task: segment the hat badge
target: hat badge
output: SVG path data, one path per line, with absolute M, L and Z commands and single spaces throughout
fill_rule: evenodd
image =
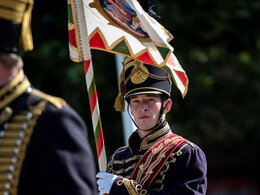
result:
M 149 72 L 147 68 L 143 65 L 144 64 L 138 61 L 136 61 L 133 69 L 131 73 L 132 77 L 131 75 L 131 82 L 135 84 L 139 84 L 144 82 L 148 77 L 149 76 Z

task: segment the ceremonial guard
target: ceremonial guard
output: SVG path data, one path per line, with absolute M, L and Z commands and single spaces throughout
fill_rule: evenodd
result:
M 84 122 L 78 114 L 60 98 L 54 97 L 33 88 L 23 71 L 23 61 L 20 55 L 20 44 L 22 40 L 24 50 L 30 50 L 33 48 L 30 27 L 31 12 L 33 5 L 32 0 L 14 0 L 10 1 L 4 0 L 0 0 L 0 110 L 0 195 L 46 195 L 50 194 L 57 195 L 93 195 L 97 194 L 97 190 L 95 178 L 95 166 L 90 146 L 87 139 L 87 130 Z
M 124 99 L 128 104 L 128 108 L 130 107 L 133 120 L 137 127 L 137 130 L 133 132 L 129 139 L 129 145 L 118 149 L 112 156 L 108 164 L 108 172 L 99 172 L 97 175 L 97 182 L 100 193 L 119 194 L 167 194 L 186 195 L 191 194 L 202 195 L 206 194 L 207 182 L 206 176 L 207 168 L 206 158 L 203 152 L 197 145 L 173 132 L 165 118 L 171 107 L 172 103 L 170 97 L 172 84 L 170 76 L 165 70 L 157 66 L 145 64 L 130 58 L 125 58 L 123 62 L 123 69 L 120 78 L 120 92 L 115 103 L 115 108 L 119 111 L 124 111 Z

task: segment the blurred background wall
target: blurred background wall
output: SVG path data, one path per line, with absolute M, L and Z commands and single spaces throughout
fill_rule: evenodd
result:
M 260 2 L 256 0 L 238 0 L 234 1 L 218 0 L 211 1 L 201 0 L 186 0 L 182 1 L 172 0 L 159 0 L 159 10 L 161 17 L 161 24 L 175 36 L 171 43 L 175 49 L 175 53 L 190 79 L 188 95 L 183 100 L 178 90 L 174 88 L 172 93 L 173 107 L 168 117 L 170 125 L 175 133 L 179 134 L 197 144 L 205 151 L 208 162 L 208 194 L 213 195 L 246 194 L 244 195 L 259 194 L 260 178 L 259 164 L 260 134 L 260 54 Z M 68 48 L 67 17 L 67 2 L 47 0 L 45 1 L 35 1 L 32 19 L 32 28 L 35 51 L 23 54 L 25 62 L 25 71 L 33 85 L 52 95 L 63 97 L 84 118 L 89 130 L 89 138 L 95 157 L 96 153 L 83 66 L 81 63 L 74 63 L 69 59 Z M 99 51 L 92 51 L 94 69 L 101 114 L 101 119 L 104 133 L 106 150 L 108 159 L 118 147 L 123 146 L 124 142 L 121 119 L 121 114 L 113 110 L 113 104 L 118 92 L 115 59 L 115 55 Z

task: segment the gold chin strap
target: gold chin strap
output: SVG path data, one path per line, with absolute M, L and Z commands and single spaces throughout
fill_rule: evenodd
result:
M 16 98 L 26 91 L 27 88 L 31 86 L 31 85 L 27 78 L 24 74 L 23 70 L 21 69 L 17 76 L 8 84 L 3 88 L 0 91 L 0 109 L 4 108 L 6 106 Z
M 33 48 L 33 43 L 31 29 L 31 14 L 33 6 L 33 0 L 11 0 L 13 1 L 7 0 L 0 0 L 0 18 L 2 18 L 6 20 L 14 21 L 22 24 L 22 35 L 23 47 L 25 51 L 31 51 Z

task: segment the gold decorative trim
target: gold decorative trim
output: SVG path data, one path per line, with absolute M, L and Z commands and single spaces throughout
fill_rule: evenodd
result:
M 156 139 L 156 140 L 156 142 L 158 142 L 166 137 L 170 134 L 172 134 L 171 130 L 169 133 L 165 134 L 166 131 L 170 128 L 169 124 L 167 122 L 166 125 L 161 129 L 156 131 L 150 135 L 144 138 L 140 146 L 140 150 L 145 150 L 149 148 L 153 145 L 155 144 L 155 142 L 150 143 L 148 144 L 149 141 L 154 139 Z M 158 137 L 161 136 L 158 140 L 157 138 Z M 162 136 L 161 135 L 163 135 L 164 134 L 166 135 Z
M 24 11 L 26 10 L 26 2 L 21 1 L 17 1 L 11 0 L 13 1 L 0 0 L 0 17 L 5 19 L 8 20 L 13 20 L 20 23 L 22 22 L 23 18 Z
M 138 163 L 135 163 L 133 164 L 127 168 L 126 169 L 122 169 L 118 171 L 116 171 L 112 169 L 111 168 L 112 172 L 110 173 L 114 174 L 119 175 L 128 171 L 135 168 L 137 164 Z M 130 175 L 129 176 L 130 178 Z
M 17 115 L 11 118 L 9 123 L 4 123 L 4 130 L 0 130 L 0 140 L 1 138 L 0 147 L 0 179 L 0 192 L 4 194 L 9 194 L 16 195 L 18 186 L 20 173 L 25 155 L 26 155 L 26 150 L 31 138 L 37 120 L 44 110 L 48 101 L 44 100 L 39 103 L 35 106 L 29 108 L 29 110 L 19 112 Z
M 133 66 L 135 66 L 132 70 L 131 74 L 125 79 L 125 86 L 129 80 L 130 78 L 132 82 L 132 83 L 137 84 L 144 82 L 148 77 L 152 78 L 153 79 L 162 81 L 165 80 L 169 80 L 170 84 L 172 84 L 171 79 L 171 78 L 168 72 L 163 69 L 162 70 L 166 72 L 169 75 L 165 77 L 158 76 L 149 72 L 147 68 L 143 65 L 144 64 L 138 61 L 135 61 L 135 65 Z M 133 76 L 137 77 L 140 76 L 141 76 L 146 79 L 144 80 L 141 81 L 143 82 L 139 82 L 135 83 L 135 79 L 132 78 Z M 139 74 L 137 75 L 135 76 L 136 75 L 134 74 Z M 151 64 L 150 66 L 152 66 Z
M 125 178 L 121 180 L 119 180 L 117 181 L 117 185 L 120 186 L 124 185 L 130 195 L 145 195 L 147 194 L 147 190 L 143 189 L 142 185 L 139 184 L 133 180 L 130 180 Z
M 132 169 L 134 169 L 137 163 L 134 163 L 130 166 L 125 169 L 120 169 L 122 170 L 115 171 L 113 168 L 114 165 L 122 165 L 128 163 L 132 161 L 136 161 L 136 162 L 140 159 L 142 155 L 136 155 L 128 159 L 119 160 L 115 160 L 114 158 L 116 153 L 117 153 L 118 150 L 125 148 L 127 148 L 127 146 L 123 146 L 125 147 L 122 147 L 116 150 L 116 151 L 112 156 L 110 162 L 109 161 L 107 168 L 108 166 L 108 172 L 115 174 L 121 174 L 127 172 Z M 130 174 L 129 177 L 130 179 Z
M 13 112 L 13 111 L 10 107 L 6 106 L 2 111 L 0 114 L 0 125 L 4 122 L 6 121 L 12 116 Z
M 126 78 L 125 84 L 128 80 L 129 79 L 131 79 L 131 82 L 135 84 L 139 84 L 145 82 L 149 76 L 149 72 L 147 68 L 143 65 L 143 63 L 138 62 L 140 63 L 139 65 L 135 65 L 135 69 L 134 67 L 131 73 L 127 79 Z
M 163 168 L 160 173 L 159 172 L 158 177 L 160 174 L 161 178 L 159 179 L 157 179 L 152 183 L 161 184 L 160 189 L 161 190 L 165 189 L 163 184 L 165 179 L 165 175 L 168 170 L 169 170 L 170 166 L 174 164 L 177 160 L 178 159 L 174 156 L 178 156 L 182 155 L 182 150 L 188 145 L 192 145 L 190 146 L 194 147 L 194 144 L 191 142 L 187 140 L 186 139 L 186 144 L 185 144 L 181 147 L 175 152 L 170 154 L 170 155 L 169 159 L 165 162 L 164 167 L 165 167 L 163 171 Z
M 44 93 L 36 89 L 33 89 L 31 92 L 31 94 L 35 95 L 44 99 L 51 103 L 56 107 L 60 109 L 62 108 L 62 105 L 67 105 L 66 101 L 61 98 L 52 96 Z
M 27 78 L 24 74 L 23 70 L 21 69 L 17 76 L 8 84 L 3 88 L 0 91 L 0 109 L 4 108 L 6 106 L 16 98 L 26 91 L 27 88 L 31 86 L 31 85 Z

